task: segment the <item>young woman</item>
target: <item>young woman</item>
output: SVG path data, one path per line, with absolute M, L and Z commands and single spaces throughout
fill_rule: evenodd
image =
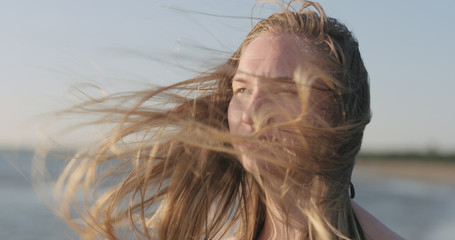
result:
M 353 187 L 350 179 L 356 156 L 360 148 L 364 127 L 370 120 L 370 102 L 368 76 L 360 55 L 357 41 L 346 27 L 335 19 L 326 17 L 319 4 L 306 1 L 293 1 L 300 7 L 283 6 L 283 11 L 272 15 L 256 24 L 238 49 L 225 64 L 199 77 L 164 88 L 114 96 L 76 106 L 73 110 L 100 113 L 102 117 L 95 123 L 109 123 L 110 131 L 103 139 L 76 155 L 60 177 L 57 185 L 60 196 L 60 213 L 86 239 L 100 238 L 119 239 L 134 237 L 141 239 L 398 239 L 400 238 L 351 200 Z

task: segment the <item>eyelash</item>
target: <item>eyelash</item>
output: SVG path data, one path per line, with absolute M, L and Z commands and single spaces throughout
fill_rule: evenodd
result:
M 274 93 L 277 94 L 291 94 L 296 95 L 298 94 L 296 90 L 292 89 L 280 89 Z M 236 94 L 244 94 L 248 93 L 246 91 L 250 92 L 247 88 L 243 87 L 240 87 L 234 90 L 235 95 Z
M 250 91 L 246 88 L 242 87 L 235 89 L 234 93 L 237 94 L 245 94 L 245 91 Z
M 293 89 L 279 89 L 281 90 L 277 91 L 277 93 L 281 93 L 290 94 L 296 95 L 298 94 L 297 90 Z

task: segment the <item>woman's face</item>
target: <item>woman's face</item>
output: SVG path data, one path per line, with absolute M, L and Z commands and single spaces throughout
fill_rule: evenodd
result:
M 266 118 L 265 125 L 285 122 L 294 119 L 300 115 L 302 111 L 302 105 L 293 78 L 296 68 L 305 61 L 312 57 L 312 54 L 304 54 L 308 44 L 290 34 L 265 34 L 252 41 L 245 49 L 241 57 L 237 71 L 232 81 L 233 95 L 228 108 L 228 121 L 231 134 L 246 136 L 257 131 L 255 122 L 258 116 L 261 111 L 268 111 L 273 113 Z M 240 159 L 246 170 L 251 171 L 255 164 L 262 164 L 258 160 L 246 154 L 248 149 L 254 147 L 254 145 L 245 143 L 233 146 L 241 153 Z M 284 142 L 289 141 L 288 137 L 286 133 L 276 134 L 271 130 L 260 135 L 259 139 L 270 141 Z

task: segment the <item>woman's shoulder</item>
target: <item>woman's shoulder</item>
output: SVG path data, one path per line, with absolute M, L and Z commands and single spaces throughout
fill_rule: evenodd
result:
M 391 240 L 404 240 L 404 238 L 400 236 L 385 225 L 375 217 L 359 205 L 352 200 L 352 205 L 355 213 L 366 236 L 367 240 L 380 240 L 384 239 Z

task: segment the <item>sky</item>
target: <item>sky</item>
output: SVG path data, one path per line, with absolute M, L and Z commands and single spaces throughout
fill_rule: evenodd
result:
M 1 111 L 0 128 L 0 147 L 33 146 L 37 133 L 42 127 L 43 114 L 68 107 L 77 99 L 69 98 L 75 86 L 99 86 L 108 93 L 141 89 L 150 84 L 165 85 L 193 76 L 195 72 L 182 69 L 202 70 L 215 65 L 228 57 L 239 45 L 251 27 L 251 16 L 264 17 L 270 12 L 270 7 L 257 7 L 252 11 L 255 1 L 241 0 L 222 1 L 218 0 L 132 0 L 128 1 L 94 0 L 63 1 L 55 0 L 0 0 L 0 107 Z M 373 119 L 366 129 L 363 146 L 363 151 L 428 151 L 455 152 L 455 73 L 455 46 L 453 42 L 455 38 L 455 1 L 448 0 L 428 1 L 394 0 L 372 1 L 350 0 L 343 1 L 321 1 L 327 15 L 338 19 L 350 28 L 359 41 L 362 56 L 370 75 Z

